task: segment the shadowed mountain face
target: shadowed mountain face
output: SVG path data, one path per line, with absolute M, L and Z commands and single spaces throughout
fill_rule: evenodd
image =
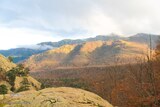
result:
M 153 46 L 153 49 L 156 45 L 157 44 L 157 41 L 159 39 L 160 35 L 151 35 L 151 34 L 139 33 L 133 36 L 130 36 L 128 39 L 129 41 L 138 42 L 138 43 L 144 43 L 144 44 L 148 44 L 149 45 L 150 44 L 150 39 L 151 39 L 152 45 Z M 150 38 L 151 37 L 151 38 Z
M 37 71 L 50 70 L 55 68 L 72 67 L 76 67 L 93 66 L 110 65 L 114 64 L 118 59 L 120 64 L 121 63 L 124 62 L 125 65 L 126 61 L 128 63 L 134 63 L 138 57 L 145 57 L 147 53 L 148 47 L 146 44 L 142 44 L 128 41 L 121 40 L 117 40 L 115 41 L 98 41 L 86 42 L 81 44 L 75 45 L 65 45 L 59 48 L 51 50 L 48 51 L 43 53 L 31 56 L 29 59 L 24 62 L 25 66 L 30 68 L 33 71 Z

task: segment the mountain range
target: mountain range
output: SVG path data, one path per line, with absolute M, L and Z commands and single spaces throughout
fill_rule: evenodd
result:
M 81 44 L 88 42 L 97 41 L 112 41 L 121 40 L 125 40 L 133 42 L 146 44 L 149 45 L 150 38 L 148 37 L 151 36 L 152 38 L 152 43 L 154 48 L 156 45 L 156 41 L 158 40 L 159 36 L 160 35 L 153 35 L 142 33 L 141 33 L 128 37 L 123 37 L 115 34 L 107 35 L 99 35 L 95 37 L 84 39 L 78 39 L 74 40 L 70 39 L 66 39 L 56 42 L 43 42 L 35 45 L 41 48 L 35 48 L 25 47 L 12 49 L 6 50 L 0 50 L 0 54 L 2 54 L 7 57 L 10 56 L 14 57 L 13 58 L 13 61 L 16 63 L 21 62 L 27 59 L 31 56 L 37 54 L 42 53 L 49 50 L 53 48 L 58 48 L 64 45 L 68 45 Z
M 86 42 L 81 44 L 73 45 L 65 45 L 55 49 L 49 50 L 45 52 L 39 54 L 33 55 L 28 59 L 25 61 L 24 62 L 25 66 L 30 68 L 33 71 L 38 71 L 49 70 L 57 68 L 68 67 L 80 67 L 93 66 L 112 65 L 115 63 L 127 63 L 131 62 L 132 63 L 136 61 L 139 57 L 145 57 L 149 48 L 148 45 L 144 44 L 136 43 L 137 42 L 132 42 L 125 40 L 116 40 L 112 41 L 98 41 Z

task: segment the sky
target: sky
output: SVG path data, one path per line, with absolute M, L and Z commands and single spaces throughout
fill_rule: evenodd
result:
M 112 33 L 119 34 L 125 36 L 129 36 L 138 33 L 145 33 L 160 34 L 160 0 L 0 0 L 0 49 L 6 49 L 19 47 L 27 45 L 30 45 L 46 41 L 56 41 L 70 38 L 72 39 L 92 37 L 98 35 L 106 35 Z

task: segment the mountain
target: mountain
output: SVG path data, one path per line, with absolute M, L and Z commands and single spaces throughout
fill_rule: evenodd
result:
M 154 49 L 157 43 L 157 41 L 160 37 L 160 35 L 147 34 L 143 33 L 139 33 L 133 36 L 128 37 L 128 40 L 134 42 L 143 43 L 149 45 L 150 45 L 150 39 L 151 39 L 152 45 Z M 150 38 L 150 37 L 151 37 L 152 38 Z
M 61 67 L 78 67 L 91 66 L 108 65 L 113 65 L 118 58 L 120 60 L 116 63 L 124 63 L 135 62 L 138 57 L 145 57 L 147 53 L 148 47 L 146 44 L 142 44 L 125 40 L 116 40 L 114 41 L 98 41 L 86 42 L 81 44 L 75 45 L 65 45 L 61 47 L 52 50 L 46 51 L 46 52 L 31 56 L 29 59 L 24 62 L 24 64 L 25 66 L 30 68 L 33 71 L 39 71 L 48 70 Z
M 125 39 L 125 37 L 121 37 L 120 35 L 115 34 L 111 34 L 109 35 L 99 35 L 95 37 L 91 38 L 84 39 L 86 40 L 84 41 L 100 41 L 98 40 L 103 41 L 117 40 Z
M 57 42 L 44 42 L 37 44 L 40 45 L 46 45 L 54 47 L 60 47 L 64 45 L 78 44 L 84 43 L 86 41 L 82 39 L 71 40 L 73 39 L 65 39 Z
M 28 58 L 32 55 L 44 52 L 45 51 L 47 50 L 39 50 L 35 49 L 23 48 L 16 48 L 14 49 L 4 50 L 0 50 L 0 54 L 2 54 L 7 57 L 10 56 L 14 57 L 13 58 L 13 62 L 17 63 L 22 61 Z
M 99 41 L 112 41 L 121 40 L 125 40 L 138 43 L 143 43 L 149 45 L 150 37 L 149 39 L 150 34 L 140 33 L 137 34 L 129 37 L 122 37 L 116 34 L 104 35 L 99 35 L 95 37 L 83 39 L 76 39 L 74 40 L 70 39 L 66 39 L 56 42 L 44 42 L 37 44 L 34 46 L 26 46 L 23 48 L 18 48 L 6 50 L 0 50 L 0 54 L 2 54 L 7 57 L 9 56 L 13 56 L 14 58 L 14 62 L 16 63 L 24 61 L 24 60 L 29 58 L 30 56 L 44 52 L 53 48 L 57 48 L 62 46 L 65 45 L 71 45 L 82 44 L 86 42 Z M 160 35 L 151 35 L 152 39 L 152 44 L 153 48 L 155 48 L 157 40 L 158 40 L 159 36 Z
M 24 107 L 54 107 L 52 106 L 57 107 L 114 107 L 106 101 L 102 99 L 102 98 L 97 95 L 90 92 L 79 89 L 69 88 L 61 87 L 63 88 L 49 88 L 38 91 L 28 91 L 15 94 L 11 94 L 5 95 L 5 99 L 4 100 L 2 95 L 0 95 L 0 105 L 3 107 Z
M 74 40 L 70 39 L 66 39 L 56 42 L 44 42 L 37 44 L 40 45 L 46 45 L 54 47 L 60 47 L 64 45 L 80 44 L 91 41 L 98 41 L 99 40 L 104 41 L 115 40 L 119 40 L 123 38 L 124 39 L 126 38 L 120 37 L 121 36 L 114 34 L 110 34 L 112 35 L 98 35 L 98 36 L 85 39 L 78 39 Z
M 43 42 L 38 44 L 41 45 L 46 45 L 54 47 L 58 47 L 68 44 L 79 44 L 92 41 L 100 41 L 98 40 L 103 41 L 118 40 L 126 40 L 134 42 L 149 44 L 150 38 L 149 36 L 153 37 L 151 38 L 152 40 L 153 46 L 155 46 L 157 41 L 160 36 L 160 35 L 149 34 L 143 33 L 138 33 L 138 34 L 130 36 L 131 37 L 123 37 L 119 35 L 115 34 L 105 35 L 98 35 L 98 36 L 85 39 L 78 39 L 74 40 L 70 39 L 66 39 L 56 42 Z

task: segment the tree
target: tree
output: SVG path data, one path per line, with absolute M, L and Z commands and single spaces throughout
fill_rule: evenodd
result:
M 14 87 L 15 83 L 14 83 L 17 75 L 18 76 L 20 77 L 23 76 L 27 76 L 29 73 L 29 69 L 24 67 L 23 64 L 19 64 L 19 65 L 16 66 L 18 67 L 15 67 L 10 70 L 6 73 L 6 75 L 8 79 L 8 81 L 12 87 L 11 90 L 14 91 Z
M 5 94 L 9 93 L 8 92 L 7 86 L 3 84 L 1 85 L 0 86 L 0 94 L 3 94 L 3 100 L 5 98 Z
M 13 62 L 13 57 L 11 56 L 9 56 L 8 59 L 10 62 Z

